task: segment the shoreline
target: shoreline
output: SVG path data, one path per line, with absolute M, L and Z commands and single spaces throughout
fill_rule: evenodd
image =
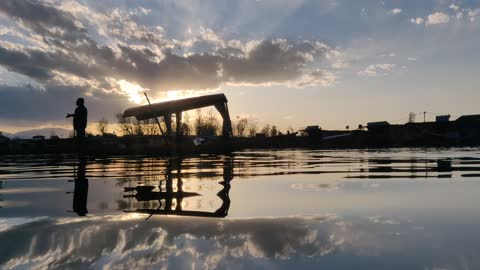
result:
M 430 138 L 407 142 L 398 142 L 370 135 L 365 132 L 349 132 L 349 136 L 330 139 L 318 137 L 284 135 L 264 138 L 232 138 L 214 137 L 206 138 L 205 143 L 196 146 L 193 141 L 194 137 L 185 137 L 178 141 L 171 140 L 167 145 L 162 136 L 129 136 L 108 138 L 99 136 L 87 138 L 81 154 L 88 156 L 110 156 L 133 155 L 160 156 L 192 156 L 204 154 L 229 154 L 233 152 L 251 149 L 256 150 L 306 149 L 318 150 L 375 149 L 416 148 L 459 148 L 480 146 L 480 139 L 459 142 L 450 140 L 434 140 Z M 37 140 L 25 139 L 27 140 L 12 140 L 0 144 L 0 156 L 31 155 L 74 155 L 79 153 L 78 148 L 73 139 Z

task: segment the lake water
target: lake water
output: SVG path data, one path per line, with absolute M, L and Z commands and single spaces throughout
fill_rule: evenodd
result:
M 480 269 L 480 148 L 448 149 L 327 150 L 241 151 L 228 156 L 208 155 L 181 159 L 135 156 L 77 159 L 70 156 L 0 156 L 0 269 L 306 269 Z

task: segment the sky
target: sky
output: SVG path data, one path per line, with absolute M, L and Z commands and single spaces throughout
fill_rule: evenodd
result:
M 410 112 L 415 112 L 417 121 L 423 121 L 424 111 L 428 121 L 441 114 L 451 114 L 453 119 L 465 114 L 480 114 L 480 77 L 480 1 L 410 0 L 285 0 L 203 1 L 149 0 L 140 1 L 46 0 L 1 0 L 0 5 L 0 131 L 12 132 L 41 127 L 71 127 L 71 119 L 65 119 L 65 114 L 73 111 L 77 97 L 84 97 L 89 111 L 90 128 L 103 117 L 113 122 L 116 114 L 130 107 L 147 103 L 142 93 L 147 92 L 153 102 L 214 93 L 226 93 L 232 118 L 245 117 L 258 125 L 273 124 L 285 130 L 289 127 L 299 129 L 307 125 L 319 125 L 325 129 L 342 129 L 373 121 L 406 122 Z

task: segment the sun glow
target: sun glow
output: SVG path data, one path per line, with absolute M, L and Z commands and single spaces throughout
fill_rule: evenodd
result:
M 117 82 L 119 86 L 122 93 L 128 96 L 129 100 L 130 101 L 134 103 L 139 104 L 143 103 L 146 99 L 142 96 L 144 92 L 150 90 L 145 88 L 144 88 L 139 85 L 129 82 L 125 80 L 119 80 Z
M 162 92 L 155 96 L 154 102 L 160 102 L 176 100 L 186 98 L 195 97 L 207 94 L 214 92 L 215 91 L 207 90 L 172 90 L 168 91 Z

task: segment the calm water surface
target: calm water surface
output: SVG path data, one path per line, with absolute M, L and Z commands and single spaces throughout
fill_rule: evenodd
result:
M 210 155 L 188 158 L 121 157 L 76 159 L 70 156 L 0 156 L 0 269 L 135 269 L 320 269 L 480 269 L 480 148 L 455 149 L 412 149 L 316 151 L 311 150 L 243 151 L 228 156 Z

